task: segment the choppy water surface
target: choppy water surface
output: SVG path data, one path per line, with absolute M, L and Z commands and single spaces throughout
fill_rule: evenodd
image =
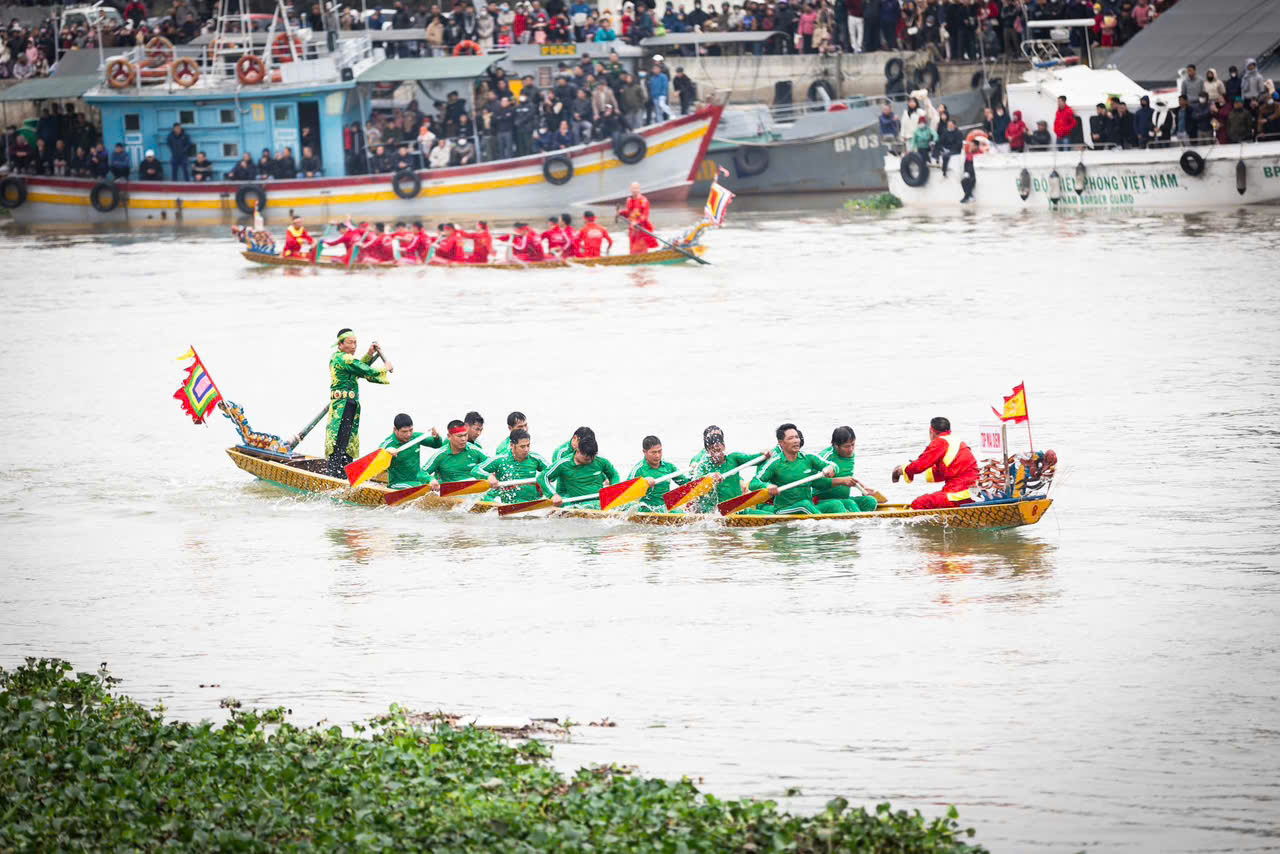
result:
M 711 242 L 713 267 L 522 273 L 402 270 L 350 275 L 251 269 L 221 232 L 4 236 L 1 439 L 11 472 L 0 494 L 0 661 L 9 666 L 32 654 L 64 656 L 86 670 L 104 659 L 138 699 L 163 698 L 174 715 L 220 717 L 220 697 L 293 708 L 297 722 L 358 720 L 397 702 L 503 720 L 545 716 L 616 720 L 616 729 L 583 728 L 556 751 L 561 765 L 618 760 L 659 776 L 693 775 L 718 794 L 776 797 L 807 811 L 837 793 L 937 812 L 951 802 L 996 850 L 1260 850 L 1280 845 L 1280 640 L 1277 514 L 1280 324 L 1274 303 L 1277 209 L 1156 216 L 848 216 L 829 201 L 798 198 L 753 208 L 743 199 Z M 381 440 L 399 410 L 437 427 L 473 407 L 490 419 L 484 446 L 496 446 L 507 410 L 523 409 L 545 454 L 582 422 L 596 427 L 604 454 L 622 468 L 640 459 L 640 438 L 656 431 L 672 459 L 688 459 L 706 423 L 721 424 L 738 450 L 769 446 L 777 422 L 799 422 L 815 448 L 837 423 L 858 430 L 858 474 L 898 499 L 917 488 L 889 485 L 888 471 L 923 447 L 928 417 L 945 413 L 969 439 L 1013 383 L 1027 381 L 1037 447 L 1055 447 L 1064 463 L 1053 509 L 1041 525 L 999 535 L 805 525 L 756 531 L 674 530 L 357 508 L 288 495 L 233 468 L 222 451 L 233 442 L 228 422 L 194 428 L 171 398 L 183 368 L 173 357 L 195 343 L 226 396 L 244 405 L 255 428 L 292 434 L 325 402 L 331 336 L 345 324 L 381 341 L 396 367 L 393 386 L 364 388 L 364 447 Z M 693 220 L 684 209 L 659 212 L 663 227 Z

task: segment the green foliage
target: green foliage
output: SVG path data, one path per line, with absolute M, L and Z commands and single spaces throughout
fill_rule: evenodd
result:
M 872 197 L 849 199 L 845 201 L 844 208 L 850 212 L 873 211 L 882 211 L 900 208 L 904 205 L 901 200 L 893 194 L 888 192 L 884 192 Z
M 226 724 L 165 722 L 160 714 L 109 690 L 113 681 L 105 669 L 68 678 L 72 666 L 61 660 L 28 659 L 26 665 L 0 674 L 0 850 L 153 850 L 161 848 L 243 851 L 301 850 L 430 850 L 434 852 L 832 852 L 973 852 L 952 811 L 932 820 L 882 804 L 870 813 L 836 797 L 816 816 L 797 817 L 779 811 L 774 801 L 724 801 L 700 792 L 686 779 L 676 782 L 635 777 L 614 765 L 580 770 L 569 780 L 543 763 L 551 751 L 536 740 L 515 747 L 482 730 L 439 723 L 428 729 L 413 725 L 398 707 L 364 727 L 365 738 L 344 735 L 339 727 L 299 729 L 286 722 L 283 708 L 260 713 L 235 710 Z

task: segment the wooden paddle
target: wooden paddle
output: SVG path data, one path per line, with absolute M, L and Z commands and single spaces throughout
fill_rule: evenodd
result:
M 735 498 L 726 500 L 718 505 L 719 512 L 725 516 L 753 507 L 766 502 L 772 497 L 767 489 L 757 489 Z M 821 478 L 828 477 L 822 471 L 777 488 L 778 494 Z
M 703 265 L 710 265 L 710 263 L 696 254 L 684 248 L 670 242 L 637 224 L 632 222 L 619 211 L 615 218 L 628 222 L 629 226 L 633 227 L 642 233 L 651 237 L 670 248 Z
M 537 482 L 536 478 L 523 479 L 501 482 L 495 487 L 491 485 L 488 479 L 484 479 L 450 482 L 440 484 L 439 496 L 443 497 L 467 495 L 472 494 L 481 494 L 493 488 L 503 488 L 533 484 Z
M 873 497 L 876 501 L 878 505 L 889 504 L 887 497 L 882 493 L 876 490 L 867 488 L 860 483 L 856 483 L 855 485 L 863 495 Z
M 552 508 L 556 506 L 550 497 L 544 497 L 534 500 L 512 504 L 501 505 L 498 510 L 498 516 L 506 516 L 518 513 L 528 512 L 541 509 Z M 593 499 L 599 497 L 599 492 L 562 499 L 561 506 Z
M 599 493 L 601 510 L 612 510 L 643 498 L 650 488 L 644 477 L 638 477 L 602 488 Z M 654 478 L 654 484 L 663 483 L 684 475 L 689 472 L 677 470 L 659 478 Z
M 671 490 L 664 495 L 664 501 L 669 511 L 685 505 L 705 495 L 715 484 L 714 475 L 706 475 L 689 483 Z M 765 459 L 766 455 L 762 454 L 720 475 L 722 481 L 735 474 L 747 468 L 757 465 Z

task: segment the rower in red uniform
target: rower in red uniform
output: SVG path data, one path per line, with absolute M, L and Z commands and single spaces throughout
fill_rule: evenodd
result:
M 391 245 L 391 236 L 385 233 L 385 225 L 379 222 L 374 228 L 365 228 L 364 233 L 357 245 L 359 251 L 358 260 L 368 263 L 392 263 L 396 260 Z
M 416 263 L 422 263 L 428 254 L 430 245 L 433 239 L 432 235 L 426 231 L 421 221 L 414 221 L 414 231 L 408 241 L 402 244 L 402 253 L 403 257 Z
M 465 262 L 466 258 L 462 241 L 456 228 L 453 223 L 444 223 L 442 235 L 437 242 L 436 251 L 432 262 L 458 263 Z
M 485 221 L 478 221 L 475 232 L 458 232 L 460 236 L 472 241 L 472 250 L 467 259 L 467 263 L 480 264 L 487 264 L 493 251 L 492 236 Z
M 576 235 L 576 255 L 580 257 L 598 257 L 602 254 L 601 249 L 602 243 L 607 242 L 611 251 L 613 241 L 607 230 L 597 223 L 595 213 L 587 210 L 583 215 L 585 223 L 583 227 Z
M 568 239 L 560 225 L 559 217 L 551 216 L 548 220 L 549 228 L 540 235 L 540 240 L 547 243 L 547 254 L 553 257 L 561 257 L 568 243 Z
M 316 242 L 304 227 L 300 215 L 292 218 L 291 225 L 287 228 L 281 257 L 290 258 L 310 259 L 316 246 Z
M 638 230 L 642 228 L 650 232 L 654 231 L 650 216 L 650 202 L 641 192 L 639 183 L 633 182 L 630 186 L 631 194 L 621 212 L 632 223 L 629 230 L 630 248 L 630 254 L 642 254 L 659 245 L 656 239 Z
M 514 224 L 516 230 L 510 237 L 513 256 L 522 262 L 535 262 L 547 260 L 542 248 L 540 236 L 536 230 L 524 222 L 518 222 Z
M 973 503 L 971 489 L 977 482 L 979 471 L 975 458 L 967 445 L 951 435 L 951 426 L 948 418 L 936 417 L 930 421 L 930 443 L 916 460 L 895 468 L 892 473 L 892 479 L 896 484 L 901 476 L 909 484 L 914 476 L 925 473 L 927 482 L 944 482 L 942 490 L 917 497 L 911 504 L 912 509 L 937 509 Z
M 568 258 L 577 256 L 577 236 L 575 231 L 572 226 L 572 219 L 571 215 L 567 213 L 563 213 L 560 218 L 561 222 L 561 229 L 565 237 L 566 241 L 562 256 Z
M 345 223 L 339 223 L 340 235 L 332 241 L 325 241 L 325 245 L 329 246 L 336 245 L 342 245 L 345 249 L 345 254 L 341 263 L 347 266 L 351 261 L 352 253 L 364 235 L 364 231 L 368 226 L 368 222 L 362 223 L 359 227 L 352 225 L 349 216 Z

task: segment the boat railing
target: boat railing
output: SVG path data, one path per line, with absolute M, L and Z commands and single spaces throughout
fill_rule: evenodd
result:
M 171 94 L 186 92 L 231 91 L 256 84 L 244 84 L 238 76 L 236 65 L 241 57 L 251 54 L 264 61 L 265 75 L 261 85 L 335 82 L 342 78 L 342 70 L 349 68 L 356 72 L 376 61 L 373 43 L 367 38 L 338 39 L 331 50 L 323 33 L 296 33 L 292 49 L 286 44 L 264 44 L 258 32 L 244 37 L 235 34 L 204 44 L 179 45 L 162 49 L 140 45 L 105 58 L 101 71 L 106 90 L 135 95 L 147 92 Z M 113 85 L 108 77 L 117 58 L 129 61 L 133 80 L 125 86 Z M 192 77 L 180 75 L 191 62 L 198 72 L 193 82 L 183 83 Z

